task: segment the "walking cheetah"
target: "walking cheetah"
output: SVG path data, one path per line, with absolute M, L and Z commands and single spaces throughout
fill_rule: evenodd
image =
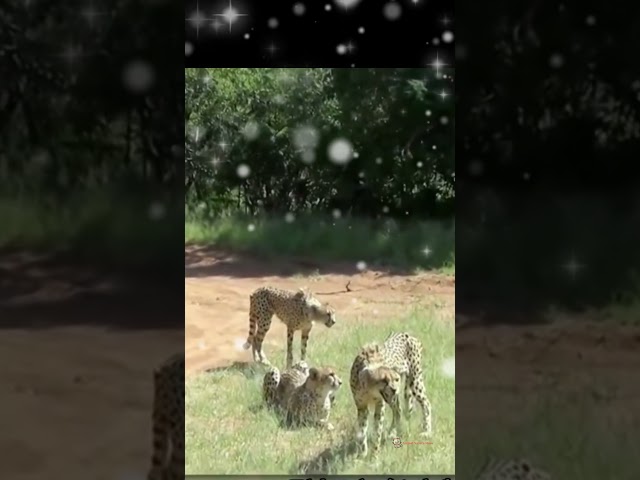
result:
M 185 367 L 184 354 L 177 354 L 170 357 L 154 370 L 154 393 L 152 417 L 152 432 L 153 440 L 152 445 L 153 451 L 147 480 L 184 480 L 184 393 Z
M 304 384 L 309 375 L 309 367 L 306 362 L 301 361 L 294 364 L 292 368 L 281 373 L 276 367 L 271 367 L 264 376 L 263 383 L 263 398 L 267 406 L 280 410 L 286 407 L 288 400 L 296 388 Z
M 422 344 L 418 339 L 406 333 L 391 333 L 382 346 L 375 343 L 365 346 L 356 357 L 351 368 L 350 385 L 357 411 L 358 430 L 357 435 L 363 455 L 367 455 L 367 435 L 369 411 L 373 406 L 376 429 L 376 437 L 374 447 L 374 454 L 378 454 L 381 442 L 384 418 L 384 403 L 390 406 L 393 413 L 391 436 L 396 438 L 401 416 L 399 395 L 402 377 L 405 377 L 405 417 L 409 418 L 413 410 L 414 397 L 420 403 L 423 413 L 423 436 L 429 436 L 431 432 L 431 406 L 426 394 L 423 378 L 422 361 Z
M 319 321 L 329 328 L 336 324 L 335 311 L 327 304 L 323 304 L 318 300 L 307 290 L 301 288 L 296 292 L 288 291 L 272 287 L 260 287 L 250 295 L 250 319 L 248 336 L 243 348 L 247 351 L 251 346 L 254 360 L 267 365 L 270 364 L 263 352 L 262 347 L 264 339 L 271 325 L 274 313 L 287 327 L 287 352 L 286 369 L 291 368 L 293 361 L 292 349 L 294 332 L 301 329 L 301 361 L 306 360 L 306 354 L 309 335 L 315 321 Z
M 500 460 L 491 458 L 487 461 L 480 470 L 473 478 L 476 480 L 551 480 L 551 476 L 543 470 L 534 468 L 528 460 L 524 459 Z
M 328 421 L 335 394 L 342 385 L 342 379 L 330 368 L 324 368 L 311 368 L 306 381 L 295 389 L 287 401 L 285 414 L 287 422 L 294 426 L 319 426 L 332 431 L 334 426 Z

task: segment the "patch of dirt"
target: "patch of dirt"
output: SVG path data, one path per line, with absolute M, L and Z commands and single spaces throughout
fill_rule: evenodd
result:
M 360 318 L 373 321 L 384 321 L 384 317 L 401 315 L 417 305 L 436 305 L 443 308 L 439 313 L 453 322 L 455 281 L 453 277 L 431 274 L 410 275 L 369 270 L 361 272 L 354 265 L 317 263 L 304 259 L 296 259 L 272 261 L 255 257 L 232 255 L 199 247 L 188 247 L 185 252 L 185 329 L 186 369 L 188 374 L 251 359 L 251 353 L 240 348 L 248 333 L 249 295 L 258 287 L 267 285 L 293 290 L 305 286 L 320 298 L 336 308 L 339 322 Z M 284 345 L 286 341 L 286 328 L 275 316 L 265 342 L 265 351 L 268 357 L 274 345 Z M 298 348 L 299 336 L 295 337 L 294 348 Z
M 182 348 L 183 336 L 179 296 L 174 294 L 178 308 L 168 308 L 170 297 L 164 302 L 156 301 L 163 291 L 143 284 L 127 287 L 122 280 L 47 257 L 20 253 L 0 256 L 0 403 L 2 407 L 0 426 L 0 456 L 6 477 L 18 480 L 49 478 L 112 480 L 120 478 L 145 478 L 151 454 L 152 369 L 170 354 Z
M 503 429 L 526 420 L 527 408 L 549 395 L 557 400 L 581 401 L 588 400 L 597 405 L 600 412 L 617 419 L 625 418 L 629 421 L 640 421 L 640 384 L 637 380 L 640 369 L 640 328 L 592 322 L 576 318 L 572 320 L 543 325 L 509 326 L 474 326 L 456 331 L 456 359 L 457 365 L 456 398 L 456 422 L 458 426 L 464 425 L 465 431 L 490 432 L 493 428 Z

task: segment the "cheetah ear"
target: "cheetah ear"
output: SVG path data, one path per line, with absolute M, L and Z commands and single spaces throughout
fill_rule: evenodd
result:
M 311 380 L 315 380 L 318 378 L 319 372 L 317 368 L 313 367 L 309 369 L 309 378 L 313 379 Z

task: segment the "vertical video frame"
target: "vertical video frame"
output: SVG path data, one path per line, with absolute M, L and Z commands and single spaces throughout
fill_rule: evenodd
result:
M 455 191 L 453 70 L 436 61 L 425 68 L 352 68 L 186 68 L 185 73 L 185 358 L 185 471 L 187 475 L 280 475 L 299 478 L 336 475 L 358 478 L 390 472 L 394 475 L 453 475 L 455 471 Z

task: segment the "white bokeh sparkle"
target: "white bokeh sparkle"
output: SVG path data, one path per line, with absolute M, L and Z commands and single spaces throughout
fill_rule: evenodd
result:
M 155 81 L 155 72 L 152 66 L 148 62 L 140 60 L 134 60 L 125 65 L 122 76 L 123 82 L 126 88 L 133 93 L 141 94 L 147 92 L 152 86 Z
M 444 359 L 441 366 L 441 371 L 442 373 L 445 377 L 455 379 L 455 357 L 451 357 Z
M 402 10 L 401 5 L 397 3 L 392 1 L 384 5 L 383 10 L 383 14 L 386 19 L 390 21 L 395 21 L 399 19 L 402 14 Z
M 347 139 L 343 138 L 339 138 L 334 140 L 329 144 L 327 152 L 328 152 L 329 160 L 333 163 L 339 165 L 344 165 L 348 163 L 352 160 L 353 156 L 353 145 Z
M 238 177 L 242 179 L 247 179 L 245 178 L 249 177 L 251 171 L 249 166 L 245 164 L 241 164 L 237 167 L 236 172 Z
M 358 5 L 361 1 L 362 0 L 334 0 L 334 2 L 337 6 L 346 10 L 352 8 L 353 8 Z

